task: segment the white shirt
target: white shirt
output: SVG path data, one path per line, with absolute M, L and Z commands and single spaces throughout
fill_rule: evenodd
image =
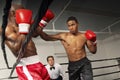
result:
M 54 65 L 55 69 L 50 70 L 50 65 L 48 64 L 45 66 L 49 74 L 51 79 L 56 79 L 60 76 L 59 75 L 63 76 L 63 74 L 62 69 L 60 64 L 56 63 L 54 63 Z

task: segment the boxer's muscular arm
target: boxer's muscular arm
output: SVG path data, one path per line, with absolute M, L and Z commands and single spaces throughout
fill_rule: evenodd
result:
M 93 42 L 89 40 L 88 39 L 86 43 L 87 47 L 91 53 L 95 54 L 97 50 L 97 46 L 95 46 Z
M 49 35 L 41 30 L 40 33 L 40 37 L 45 40 L 47 41 L 51 41 L 64 40 L 62 38 L 62 34 L 63 34 L 65 33 L 60 33 L 53 35 Z
M 25 35 L 19 35 L 19 37 L 15 31 L 15 29 L 14 29 L 10 26 L 11 27 L 7 27 L 6 30 L 6 35 L 5 33 L 6 38 L 5 42 L 8 46 L 8 47 L 12 49 L 13 52 L 18 50 L 19 48 L 20 50 L 20 46 L 23 40 L 23 38 L 21 38 Z M 0 26 L 0 36 L 2 33 L 2 28 Z
M 18 51 L 20 49 L 21 45 L 25 38 L 25 35 L 20 34 L 22 35 L 16 33 L 15 31 L 10 28 L 11 29 L 7 29 L 6 36 L 6 43 L 8 46 L 10 48 L 15 51 Z
M 15 50 L 15 52 L 19 51 L 19 50 L 21 47 L 22 42 L 24 41 L 23 38 L 22 39 L 20 35 L 16 40 L 10 39 L 8 37 L 8 41 L 6 41 L 6 43 L 10 49 L 14 52 Z M 10 34 L 13 35 L 15 34 Z

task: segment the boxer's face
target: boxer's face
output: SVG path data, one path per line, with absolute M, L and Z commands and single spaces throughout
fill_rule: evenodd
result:
M 78 24 L 75 20 L 71 20 L 67 22 L 67 25 L 70 32 L 71 33 L 73 34 L 78 32 Z
M 48 57 L 48 62 L 50 66 L 53 66 L 54 64 L 54 59 L 50 57 L 49 59 Z
M 15 11 L 18 9 L 23 9 L 25 8 L 21 5 L 16 4 L 12 4 L 11 9 L 10 7 L 9 17 L 15 17 Z
M 15 9 L 12 5 L 9 13 L 9 17 L 15 17 Z

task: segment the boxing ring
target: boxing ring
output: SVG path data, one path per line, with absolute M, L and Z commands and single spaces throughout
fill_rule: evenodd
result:
M 90 60 L 91 60 L 94 77 L 94 80 L 120 80 L 120 57 L 119 53 L 120 37 L 120 33 L 118 32 L 114 32 L 112 31 L 115 25 L 120 25 L 120 20 L 116 20 L 118 21 L 114 22 L 98 32 L 94 32 L 97 34 L 98 43 L 97 48 L 98 46 L 98 52 L 94 55 L 92 54 L 87 51 L 87 55 Z M 62 65 L 64 74 L 64 80 L 68 80 L 68 73 L 67 69 L 68 63 L 66 54 L 64 50 L 64 49 L 59 42 L 46 42 L 42 40 L 39 38 L 33 40 L 35 41 L 40 58 L 40 61 L 46 65 L 46 56 L 51 55 L 55 56 L 56 61 Z M 6 52 L 11 54 L 7 54 L 7 58 L 10 69 L 6 68 L 6 65 L 2 54 L 0 54 L 1 58 L 0 59 L 1 63 L 0 64 L 0 80 L 18 80 L 17 77 L 16 72 L 14 71 L 11 78 L 9 78 L 10 73 L 12 69 L 12 67 L 16 59 L 9 50 L 8 48 Z M 64 32 L 68 32 L 68 30 L 64 30 L 56 29 L 56 26 L 59 21 L 58 20 L 63 16 L 62 18 L 67 15 L 62 15 L 64 14 L 64 10 L 70 5 L 71 1 L 72 0 L 68 0 L 67 4 L 62 9 L 57 16 L 52 22 L 50 25 L 52 25 L 52 29 L 44 29 L 45 32 L 52 33 Z M 86 31 L 80 31 L 84 33 Z M 2 53 L 1 49 L 0 52 L 1 53 Z M 49 50 L 48 48 L 49 46 Z M 46 49 L 47 47 L 47 51 Z
M 108 32 L 109 33 L 102 33 L 96 32 L 97 34 L 97 39 L 98 37 L 97 44 L 98 50 L 96 54 L 91 54 L 87 49 L 87 57 L 91 60 L 94 77 L 94 80 L 120 80 L 120 61 L 119 52 L 120 38 L 119 34 L 112 33 L 112 34 Z M 36 39 L 34 39 L 37 49 L 39 53 L 38 55 L 40 56 L 40 61 L 46 64 L 46 57 L 49 55 L 53 55 L 58 63 L 60 63 L 63 68 L 64 78 L 64 80 L 68 80 L 68 74 L 67 67 L 68 65 L 67 56 L 64 50 L 64 49 L 59 41 L 55 42 L 48 42 L 41 40 L 43 39 L 38 38 Z M 13 73 L 11 78 L 9 78 L 9 77 L 11 70 L 11 69 L 7 69 L 6 66 L 4 59 L 2 54 L 0 54 L 1 58 L 0 59 L 1 63 L 0 64 L 0 80 L 17 80 L 17 76 L 15 70 Z M 9 54 L 6 55 L 9 57 L 7 57 L 9 65 L 12 68 L 13 64 L 16 59 L 9 50 L 8 48 L 7 51 Z M 63 31 L 64 33 L 64 30 L 56 30 L 55 32 L 51 30 L 44 30 L 47 32 L 51 32 L 55 33 Z M 102 36 L 99 35 L 103 35 L 105 34 L 110 35 L 105 37 L 103 36 L 102 40 L 100 40 L 98 39 Z M 46 50 L 46 47 L 48 47 L 50 48 Z M 84 32 L 83 30 L 82 32 Z M 1 53 L 1 49 L 0 51 Z

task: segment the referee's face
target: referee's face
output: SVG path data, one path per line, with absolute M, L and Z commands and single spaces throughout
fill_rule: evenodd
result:
M 54 64 L 54 59 L 52 58 L 48 58 L 48 62 L 50 66 L 53 66 Z

